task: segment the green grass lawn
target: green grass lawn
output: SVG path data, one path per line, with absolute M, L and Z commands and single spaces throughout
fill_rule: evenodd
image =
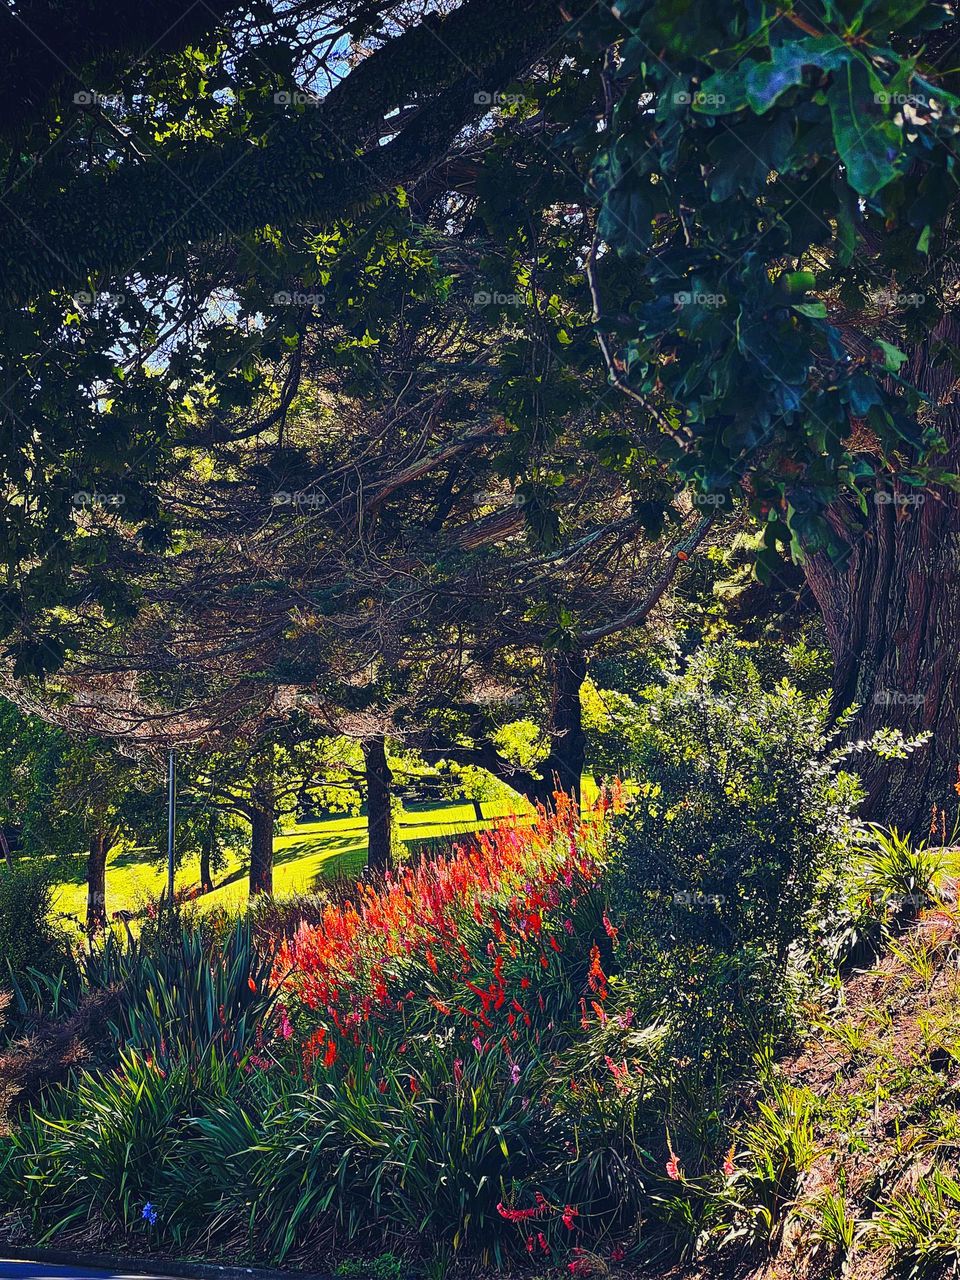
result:
M 275 839 L 274 891 L 278 895 L 307 892 L 329 877 L 358 875 L 366 863 L 367 846 L 366 818 L 349 816 L 292 826 Z M 116 849 L 108 860 L 106 892 L 108 916 L 118 910 L 138 911 L 146 899 L 160 895 L 165 885 L 165 874 L 154 849 Z M 473 804 L 453 801 L 444 803 L 413 804 L 402 809 L 400 830 L 403 843 L 451 838 L 479 829 Z M 227 868 L 215 876 L 215 890 L 199 900 L 204 906 L 241 907 L 247 898 L 246 867 L 240 859 L 231 855 Z M 58 916 L 83 921 L 87 907 L 84 862 L 78 857 L 73 875 L 59 885 L 53 908 Z M 483 827 L 522 811 L 523 802 L 509 790 L 503 798 L 482 802 Z M 190 889 L 199 883 L 199 860 L 194 857 L 184 860 L 176 875 L 177 888 Z

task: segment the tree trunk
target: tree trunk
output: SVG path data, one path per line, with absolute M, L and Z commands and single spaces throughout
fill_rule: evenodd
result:
M 542 779 L 536 786 L 531 797 L 546 806 L 552 805 L 555 792 L 564 792 L 579 802 L 581 798 L 581 783 L 586 747 L 580 698 L 580 690 L 586 676 L 586 657 L 581 651 L 569 653 L 556 652 L 552 656 L 553 696 L 551 742 L 550 754 L 540 767 Z
M 552 678 L 552 703 L 550 717 L 550 750 L 546 759 L 537 766 L 538 774 L 517 767 L 500 755 L 481 720 L 475 731 L 475 745 L 469 747 L 425 745 L 420 748 L 428 761 L 447 760 L 484 768 L 530 802 L 548 807 L 553 804 L 555 792 L 562 791 L 580 802 L 582 777 L 586 752 L 586 741 L 583 727 L 580 689 L 586 676 L 587 662 L 584 651 L 553 653 L 549 659 Z
M 109 835 L 99 830 L 90 837 L 87 867 L 87 896 L 86 929 L 88 937 L 92 937 L 100 933 L 106 925 L 105 872 L 110 843 Z
M 250 809 L 251 833 L 251 849 L 249 883 L 250 897 L 260 893 L 273 893 L 273 851 L 275 816 L 274 807 L 258 806 Z
M 211 870 L 211 860 L 213 837 L 204 835 L 201 840 L 200 855 L 200 876 L 201 892 L 208 893 L 212 891 L 213 885 Z
M 806 578 L 822 612 L 834 661 L 833 713 L 838 714 L 855 702 L 859 707 L 849 737 L 866 739 L 883 726 L 896 727 L 908 737 L 930 731 L 932 739 L 903 760 L 884 761 L 872 753 L 852 757 L 851 766 L 860 772 L 868 792 L 865 816 L 899 825 L 919 836 L 929 828 L 932 806 L 946 809 L 952 821 L 960 744 L 960 497 L 940 485 L 921 490 L 896 485 L 895 478 L 870 497 L 868 517 L 839 506 L 830 513 L 831 523 L 848 550 L 845 559 L 837 564 L 821 552 L 808 558 L 804 566 Z M 944 334 L 945 325 L 939 327 L 932 344 L 915 352 L 906 379 L 930 394 L 950 452 L 934 461 L 946 470 L 960 471 L 960 409 L 953 400 L 951 361 L 931 367 L 932 352 L 944 337 L 955 345 L 957 333 Z
M 8 867 L 12 869 L 14 864 L 10 846 L 4 828 L 0 824 L 0 851 Z
M 368 871 L 381 873 L 389 870 L 393 862 L 391 789 L 393 780 L 386 754 L 386 743 L 383 734 L 364 741 L 362 745 L 366 772 L 368 830 Z

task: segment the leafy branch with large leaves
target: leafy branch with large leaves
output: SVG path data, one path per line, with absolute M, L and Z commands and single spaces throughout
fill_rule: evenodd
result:
M 886 329 L 930 327 L 923 309 L 887 316 L 889 327 L 866 315 L 865 298 L 894 283 L 897 297 L 927 298 L 956 190 L 957 99 L 948 66 L 950 6 L 870 0 L 861 5 L 688 4 L 619 0 L 586 19 L 579 31 L 589 50 L 603 57 L 605 124 L 593 161 L 592 182 L 599 205 L 594 276 L 609 252 L 643 264 L 642 287 L 618 294 L 613 271 L 597 294 L 598 322 L 611 378 L 661 424 L 660 452 L 686 481 L 704 492 L 745 494 L 766 526 L 764 543 L 771 565 L 782 547 L 799 554 L 838 548 L 825 512 L 839 491 L 853 491 L 865 513 L 865 496 L 893 473 L 898 484 L 954 483 L 951 473 L 936 463 L 945 441 L 905 373 L 906 354 Z M 582 124 L 570 143 L 589 150 L 595 136 Z

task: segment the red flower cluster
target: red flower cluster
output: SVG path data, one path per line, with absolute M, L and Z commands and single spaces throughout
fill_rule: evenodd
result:
M 371 1023 L 399 1020 L 409 1006 L 427 1006 L 453 1021 L 462 1041 L 482 1053 L 499 1040 L 506 1048 L 547 1009 L 539 981 L 565 953 L 580 955 L 585 941 L 576 938 L 570 918 L 600 879 L 605 857 L 605 813 L 621 803 L 617 789 L 604 792 L 596 806 L 583 814 L 568 797 L 558 794 L 553 812 L 540 811 L 532 824 L 518 821 L 478 835 L 470 846 L 458 846 L 450 856 L 426 861 L 388 876 L 380 886 L 358 883 L 356 902 L 327 906 L 318 925 L 305 927 L 282 949 L 278 967 L 286 990 L 325 1024 L 304 1047 L 304 1061 L 309 1066 L 325 1044 L 325 1063 L 336 1037 L 357 1045 L 368 1041 Z M 590 953 L 589 983 L 592 1008 L 601 1016 L 608 985 L 596 942 Z

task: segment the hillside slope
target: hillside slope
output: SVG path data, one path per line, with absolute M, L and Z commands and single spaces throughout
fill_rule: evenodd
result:
M 951 906 L 929 911 L 897 937 L 869 969 L 853 973 L 837 991 L 833 1007 L 810 1009 L 811 1036 L 798 1054 L 779 1064 L 780 1087 L 798 1104 L 787 1109 L 786 1127 L 796 1126 L 782 1147 L 806 1153 L 768 1244 L 722 1250 L 719 1264 L 683 1274 L 741 1280 L 825 1280 L 830 1277 L 870 1280 L 885 1276 L 935 1277 L 953 1274 L 960 1265 L 960 1067 L 960 934 L 955 910 Z M 777 1170 L 787 1182 L 791 1175 L 785 1157 Z

